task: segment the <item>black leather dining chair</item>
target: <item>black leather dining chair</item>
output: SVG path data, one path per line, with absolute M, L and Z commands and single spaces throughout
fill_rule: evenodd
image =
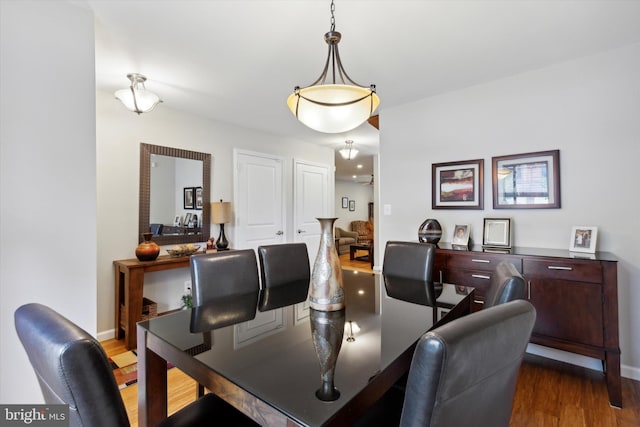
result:
M 432 279 L 435 254 L 435 245 L 427 243 L 396 241 L 389 241 L 386 245 L 383 262 L 383 269 L 382 273 L 386 291 L 388 296 L 405 301 L 433 307 L 433 320 L 435 324 L 437 318 L 435 305 L 437 296 L 436 288 Z
M 122 398 L 106 355 L 97 340 L 75 324 L 52 309 L 42 304 L 33 303 L 20 306 L 14 314 L 16 331 L 26 351 L 37 378 L 46 404 L 69 404 L 69 427 L 125 427 L 130 425 Z M 171 416 L 157 426 L 162 427 L 193 426 L 210 426 L 213 419 L 225 425 L 236 425 L 257 426 L 253 421 L 214 394 L 207 394 Z
M 514 265 L 507 261 L 500 261 L 492 275 L 489 288 L 485 295 L 484 304 L 485 309 L 491 307 L 518 299 L 525 299 L 526 287 L 525 281 Z
M 260 272 L 262 283 L 262 288 L 260 293 L 259 310 L 264 311 L 305 301 L 307 299 L 310 281 L 310 266 L 307 247 L 305 243 L 286 243 L 284 244 L 267 245 L 258 247 L 258 255 L 260 262 Z
M 192 282 L 193 307 L 202 305 L 213 299 L 235 295 L 258 292 L 260 287 L 259 282 L 257 261 L 255 253 L 252 249 L 224 251 L 206 254 L 193 255 L 190 259 L 190 267 Z
M 509 424 L 519 369 L 535 322 L 536 314 L 534 307 L 526 300 L 517 300 L 485 309 L 450 322 L 423 335 L 418 342 L 413 356 L 404 395 L 396 388 L 390 389 L 355 425 L 359 427 L 367 426 L 436 427 L 475 427 L 480 426 L 505 427 Z

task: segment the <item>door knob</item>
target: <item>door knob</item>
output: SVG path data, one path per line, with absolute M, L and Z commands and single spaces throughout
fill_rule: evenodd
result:
M 298 228 L 297 233 L 301 234 L 300 233 L 306 232 L 304 231 L 306 230 L 299 229 Z
M 282 230 L 280 230 L 276 232 L 276 236 L 277 235 L 279 236 L 284 234 Z

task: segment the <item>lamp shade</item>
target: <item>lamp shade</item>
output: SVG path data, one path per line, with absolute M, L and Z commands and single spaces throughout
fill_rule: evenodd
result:
M 357 149 L 353 148 L 353 141 L 347 139 L 345 148 L 339 150 L 339 152 L 343 159 L 347 160 L 351 160 L 355 158 L 357 155 L 359 151 Z
M 232 215 L 231 202 L 223 202 L 222 200 L 219 202 L 215 202 L 211 203 L 211 216 L 213 224 L 221 224 L 230 223 L 232 219 Z
M 139 114 L 151 111 L 158 103 L 162 102 L 158 96 L 154 93 L 146 90 L 144 83 L 146 81 L 146 77 L 140 74 L 133 73 L 126 75 L 131 81 L 131 86 L 126 89 L 119 90 L 115 92 L 115 97 L 121 101 L 126 108 Z
M 288 107 L 300 122 L 317 131 L 325 133 L 341 133 L 354 129 L 366 121 L 376 109 L 380 102 L 378 95 L 369 88 L 342 84 L 323 84 L 299 89 L 290 95 L 287 100 Z

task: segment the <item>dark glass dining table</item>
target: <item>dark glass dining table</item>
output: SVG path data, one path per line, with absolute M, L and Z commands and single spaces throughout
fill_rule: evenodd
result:
M 286 297 L 278 298 L 277 293 L 268 296 L 275 304 L 264 304 L 264 295 L 258 293 L 223 299 L 210 307 L 183 310 L 141 322 L 137 326 L 139 427 L 156 424 L 167 416 L 167 362 L 176 367 L 263 426 L 312 426 L 351 425 L 409 370 L 416 342 L 426 331 L 470 313 L 474 289 L 468 287 L 445 284 L 437 288 L 436 317 L 431 307 L 387 297 L 381 275 L 343 270 L 346 309 L 331 316 L 344 331 L 335 363 L 334 384 L 339 396 L 333 401 L 320 400 L 316 393 L 321 387 L 321 367 L 317 350 L 319 323 L 325 322 L 325 313 L 316 313 L 305 303 L 287 304 Z

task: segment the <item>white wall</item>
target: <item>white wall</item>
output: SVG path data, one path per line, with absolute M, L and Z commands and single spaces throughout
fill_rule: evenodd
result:
M 640 253 L 633 230 L 637 230 L 640 207 L 638 168 L 640 153 L 640 45 L 634 45 L 431 98 L 415 103 L 381 111 L 380 154 L 380 213 L 385 203 L 392 206 L 392 215 L 380 217 L 380 245 L 391 239 L 416 239 L 417 227 L 427 217 L 437 218 L 444 227 L 444 241 L 449 241 L 455 223 L 471 223 L 473 240 L 481 242 L 482 218 L 505 216 L 513 218 L 515 226 L 515 245 L 523 247 L 568 248 L 570 230 L 573 225 L 599 226 L 598 250 L 613 252 L 619 259 L 618 270 L 619 312 L 623 375 L 640 378 L 640 296 Z M 493 210 L 491 188 L 491 157 L 552 149 L 560 149 L 561 189 L 562 209 L 538 210 Z M 431 210 L 431 163 L 477 159 L 485 160 L 484 211 Z
M 98 246 L 98 330 L 102 339 L 112 338 L 114 324 L 114 283 L 113 260 L 135 257 L 134 251 L 138 241 L 139 148 L 141 142 L 202 152 L 212 153 L 211 200 L 233 201 L 233 149 L 237 148 L 282 156 L 286 160 L 283 166 L 287 212 L 292 213 L 292 158 L 325 164 L 333 171 L 334 154 L 331 149 L 279 136 L 266 134 L 182 113 L 171 108 L 171 102 L 167 99 L 150 113 L 137 115 L 127 110 L 109 93 L 97 92 L 97 122 Z M 147 274 L 145 278 L 145 296 L 157 302 L 159 312 L 179 307 L 180 296 L 183 292 L 184 282 L 190 279 L 188 268 Z M 293 236 L 292 214 L 288 214 L 285 232 L 289 236 Z M 229 224 L 225 231 L 233 248 L 233 224 Z M 212 235 L 218 236 L 218 227 L 212 224 Z
M 39 302 L 51 306 L 93 334 L 96 330 L 96 232 L 94 20 L 90 12 L 64 2 L 1 1 L 0 9 L 0 195 L 0 403 L 38 403 L 43 401 L 35 376 L 14 329 L 13 313 L 18 306 L 29 302 Z
M 337 218 L 335 225 L 345 230 L 350 230 L 350 225 L 351 221 L 360 220 L 368 221 L 368 203 L 373 201 L 373 187 L 369 185 L 364 185 L 357 183 L 346 181 L 335 181 L 335 214 Z M 350 200 L 355 200 L 355 211 L 351 211 L 347 208 L 342 209 L 342 197 L 346 197 Z

